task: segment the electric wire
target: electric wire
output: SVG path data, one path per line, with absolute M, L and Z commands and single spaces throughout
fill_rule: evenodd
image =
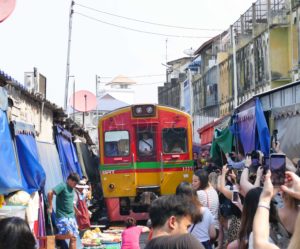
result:
M 112 16 L 128 20 L 153 25 L 165 27 L 181 29 L 192 30 L 211 31 L 222 31 L 222 29 L 203 28 L 188 27 L 171 25 L 167 24 L 163 24 L 154 22 L 146 21 L 128 17 L 123 16 L 107 12 L 94 8 L 84 5 L 76 3 L 76 5 L 77 5 L 84 8 L 97 12 Z
M 156 77 L 165 76 L 165 74 L 151 74 L 153 75 L 149 74 L 151 75 L 143 75 L 127 76 L 127 75 L 123 77 L 134 78 L 145 78 Z M 113 77 L 107 76 L 103 76 L 103 77 L 99 75 L 100 79 L 105 79 L 112 78 L 110 79 L 115 78 L 115 76 Z
M 82 16 L 88 19 L 96 21 L 100 23 L 101 23 L 119 28 L 136 32 L 148 34 L 160 36 L 169 37 L 181 38 L 196 39 L 209 39 L 213 37 L 211 36 L 188 36 L 180 35 L 166 34 L 154 32 L 141 30 L 128 27 L 115 24 L 98 19 L 84 14 L 79 12 L 73 12 L 80 16 Z
M 161 81 L 159 82 L 151 82 L 145 83 L 147 82 L 133 84 L 133 86 L 149 85 L 154 85 L 163 84 L 166 82 Z M 111 82 L 100 82 L 97 84 L 109 84 L 113 82 Z

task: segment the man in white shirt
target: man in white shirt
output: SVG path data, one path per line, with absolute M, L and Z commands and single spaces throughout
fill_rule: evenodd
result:
M 142 138 L 139 142 L 139 152 L 143 154 L 150 155 L 152 154 L 153 146 L 153 139 L 149 137 L 147 133 L 143 133 Z

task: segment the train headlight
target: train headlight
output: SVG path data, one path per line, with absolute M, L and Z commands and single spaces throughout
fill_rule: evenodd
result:
M 149 106 L 146 108 L 146 112 L 149 114 L 153 113 L 153 107 L 152 106 Z
M 156 110 L 155 105 L 151 104 L 147 105 L 136 105 L 132 106 L 132 111 L 133 117 L 154 117 L 156 114 Z
M 135 111 L 137 114 L 141 114 L 142 112 L 142 107 L 136 107 Z

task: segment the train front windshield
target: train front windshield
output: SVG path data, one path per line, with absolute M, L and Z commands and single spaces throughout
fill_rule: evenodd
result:
M 186 153 L 187 151 L 187 140 L 186 129 L 184 128 L 165 128 L 167 129 L 163 129 L 163 147 L 164 153 Z

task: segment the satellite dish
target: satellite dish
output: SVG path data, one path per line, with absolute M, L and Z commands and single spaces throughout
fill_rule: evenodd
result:
M 70 103 L 71 107 L 77 111 L 82 112 L 88 112 L 96 109 L 97 101 L 96 97 L 92 92 L 85 90 L 81 90 L 76 92 L 70 97 Z M 74 104 L 75 101 L 75 106 Z
M 192 57 L 194 54 L 195 53 L 195 49 L 194 49 L 191 47 L 190 49 L 186 49 L 182 52 L 185 54 L 189 56 L 190 57 Z
M 6 19 L 13 11 L 15 7 L 16 3 L 16 0 L 0 0 L 0 23 Z

